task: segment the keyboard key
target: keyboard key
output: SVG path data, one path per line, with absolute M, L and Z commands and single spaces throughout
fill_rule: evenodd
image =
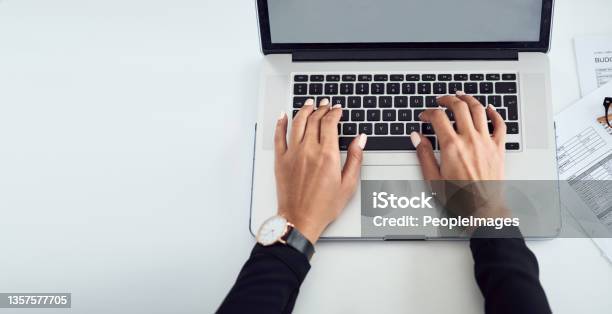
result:
M 347 110 L 343 110 L 342 113 L 340 121 L 344 122 L 349 120 L 349 111 Z
M 494 130 L 493 124 L 490 122 L 488 122 L 487 125 L 489 134 L 493 134 Z
M 381 117 L 381 111 L 379 110 L 367 110 L 366 114 L 367 116 L 367 121 L 380 121 Z
M 294 81 L 297 82 L 307 82 L 308 80 L 308 76 L 306 75 L 294 75 Z
M 365 119 L 365 114 L 364 110 L 351 110 L 351 121 L 364 121 Z
M 419 94 L 431 94 L 431 83 L 418 83 L 417 88 Z
M 487 97 L 483 95 L 475 95 L 477 96 L 473 96 L 484 106 L 488 105 L 487 104 Z
M 361 97 L 355 96 L 350 96 L 348 97 L 347 106 L 349 108 L 361 108 Z
M 436 145 L 436 138 L 433 136 L 426 136 L 426 137 L 430 142 L 432 146 L 432 149 L 436 150 L 438 149 Z
M 384 83 L 372 83 L 371 86 L 371 94 L 384 94 L 384 92 L 385 88 Z
M 464 84 L 464 92 L 468 94 L 474 94 L 478 93 L 478 88 L 477 83 L 470 82 Z
M 507 120 L 507 118 L 506 109 L 504 108 L 498 108 L 500 107 L 496 108 L 496 111 L 499 113 L 503 120 Z
M 390 150 L 407 151 L 405 150 L 414 151 L 415 149 L 410 140 L 405 137 L 393 136 L 375 136 L 370 138 L 369 137 L 364 150 L 369 151 Z M 354 138 L 348 137 L 339 137 L 339 145 L 341 150 L 346 150 Z
M 415 94 L 416 92 L 416 84 L 414 83 L 403 83 L 402 86 L 402 94 L 407 94 L 405 95 L 411 94 Z
M 471 81 L 483 81 L 484 79 L 484 75 L 482 74 L 470 74 L 469 78 L 470 78 Z
M 381 108 L 391 108 L 392 106 L 392 97 L 390 96 L 379 96 L 378 101 L 378 106 Z
M 343 126 L 343 134 L 346 135 L 356 135 L 357 133 L 357 125 L 354 123 L 344 123 Z
M 340 93 L 344 95 L 348 95 L 353 94 L 354 88 L 354 84 L 352 83 L 342 83 L 340 86 Z
M 404 133 L 404 124 L 402 123 L 391 123 L 390 126 L 390 134 L 393 135 L 403 135 Z
M 446 94 L 447 92 L 446 83 L 433 83 L 433 93 L 436 94 Z
M 496 81 L 500 80 L 500 75 L 498 74 L 487 74 L 486 76 L 486 80 L 491 81 Z
M 343 108 L 345 107 L 346 99 L 344 96 L 336 96 L 332 97 L 332 105 L 340 104 Z
M 450 94 L 454 94 L 458 91 L 462 91 L 463 89 L 463 84 L 461 83 L 455 82 L 451 82 L 453 83 L 449 83 L 448 89 L 448 93 Z
M 376 123 L 374 127 L 375 128 L 375 132 L 373 132 L 377 135 L 388 135 L 388 124 L 386 123 Z
M 301 108 L 304 104 L 308 97 L 293 97 L 293 108 Z
M 438 107 L 437 101 L 437 97 L 435 96 L 427 96 L 425 99 L 425 107 L 431 108 L 435 108 Z
M 452 79 L 452 75 L 450 74 L 439 74 L 438 76 L 438 80 L 441 81 L 451 81 Z
M 379 75 L 374 75 L 374 81 L 388 81 L 388 75 L 384 74 L 377 74 Z
M 406 96 L 395 96 L 394 99 L 394 107 L 399 108 L 404 108 L 408 107 L 408 97 Z
M 493 83 L 487 82 L 482 82 L 478 85 L 480 85 L 480 93 L 483 94 L 489 94 L 493 93 Z
M 365 96 L 363 99 L 363 107 L 366 108 L 376 108 L 377 106 L 377 101 L 376 96 Z
M 411 96 L 410 99 L 410 107 L 413 108 L 422 108 L 424 105 L 424 101 L 422 96 Z
M 383 110 L 382 115 L 382 117 L 383 121 L 396 121 L 396 111 L 394 110 Z
M 309 94 L 314 95 L 321 95 L 323 91 L 323 84 L 319 83 L 311 83 L 309 86 Z
M 358 81 L 372 81 L 372 75 L 362 74 L 360 75 L 358 75 Z
M 400 74 L 394 74 L 390 75 L 390 80 L 393 81 L 403 81 L 404 79 L 404 75 Z
M 502 105 L 502 97 L 497 95 L 493 96 L 488 96 L 488 100 L 487 104 L 491 104 L 496 107 L 501 107 Z
M 412 117 L 412 111 L 407 109 L 403 109 L 405 110 L 399 110 L 398 113 L 398 120 L 401 121 L 411 121 Z
M 506 122 L 507 130 L 507 134 L 518 134 L 519 132 L 519 127 L 518 122 Z
M 356 89 L 355 93 L 359 95 L 369 94 L 369 84 L 367 83 L 358 83 L 355 85 Z
M 406 123 L 405 127 L 406 129 L 406 134 L 408 135 L 413 132 L 420 132 L 420 124 L 418 123 Z
M 516 82 L 497 82 L 496 84 L 495 82 L 495 87 L 496 93 L 501 94 L 509 94 L 516 93 L 517 91 L 517 86 Z
M 434 74 L 423 74 L 422 76 L 422 80 L 425 81 L 435 81 L 436 79 L 436 75 Z
M 430 123 L 423 123 L 422 126 L 422 133 L 425 134 L 431 134 L 431 135 L 435 134 L 435 132 L 432 124 Z
M 359 133 L 364 133 L 367 135 L 372 135 L 373 131 L 372 127 L 372 123 L 360 123 L 359 126 Z
M 447 116 L 450 121 L 455 121 L 454 117 L 454 113 L 450 110 L 446 109 L 448 110 L 445 110 L 445 112 Z
M 506 151 L 507 150 L 519 150 L 520 148 L 520 144 L 515 142 L 509 142 L 505 144 Z
M 468 79 L 468 75 L 466 74 L 454 74 L 453 78 L 454 78 L 455 81 L 467 81 Z
M 415 109 L 413 112 L 413 120 L 416 121 L 420 121 L 419 115 L 425 110 L 421 109 Z
M 308 85 L 304 83 L 299 83 L 301 84 L 294 84 L 294 92 L 293 90 L 294 95 L 306 95 L 307 93 L 307 91 Z
M 406 81 L 420 81 L 420 75 L 418 74 L 407 74 L 406 77 Z
M 507 119 L 510 120 L 518 120 L 518 105 L 517 96 L 504 96 L 504 105 L 507 109 L 507 113 L 508 115 Z
M 330 97 L 328 96 L 320 96 L 322 97 L 317 97 L 315 102 L 317 105 L 318 106 L 321 102 L 324 99 L 328 99 L 326 100 L 330 101 Z
M 356 75 L 346 74 L 347 75 L 342 75 L 342 81 L 351 82 L 356 81 Z
M 324 81 L 324 76 L 322 75 L 310 75 L 310 81 L 315 82 L 320 82 Z
M 398 83 L 387 83 L 386 88 L 387 90 L 387 94 L 399 94 L 400 92 L 400 84 Z
M 325 94 L 334 95 L 338 94 L 338 84 L 336 83 L 328 83 L 326 84 L 325 85 Z
M 336 82 L 340 81 L 340 75 L 326 75 L 326 81 L 331 82 Z
M 502 80 L 506 81 L 509 80 L 516 80 L 517 78 L 516 74 L 502 74 Z
M 298 114 L 299 110 L 293 110 L 292 115 L 292 116 L 294 119 L 297 114 Z

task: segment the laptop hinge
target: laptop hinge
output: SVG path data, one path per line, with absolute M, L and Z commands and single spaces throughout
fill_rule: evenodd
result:
M 314 61 L 318 62 L 325 61 L 386 61 L 411 60 L 415 61 L 420 60 L 436 61 L 443 60 L 518 60 L 519 51 L 512 49 L 472 49 L 468 50 L 438 49 L 433 49 L 403 50 L 397 49 L 363 50 L 319 49 L 314 50 L 297 50 L 292 53 L 292 60 L 295 62 L 303 62 Z

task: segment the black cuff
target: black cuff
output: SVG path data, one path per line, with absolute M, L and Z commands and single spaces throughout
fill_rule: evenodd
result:
M 251 257 L 262 254 L 273 256 L 283 262 L 296 276 L 301 284 L 309 270 L 311 266 L 308 260 L 304 254 L 284 244 L 279 243 L 269 246 L 263 246 L 257 243 L 252 250 Z

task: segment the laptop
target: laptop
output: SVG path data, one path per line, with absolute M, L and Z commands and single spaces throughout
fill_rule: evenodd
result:
M 317 103 L 324 97 L 345 108 L 338 130 L 342 159 L 351 140 L 360 133 L 368 134 L 361 174 L 361 180 L 421 180 L 422 176 L 417 156 L 408 136 L 413 131 L 419 131 L 430 137 L 436 152 L 439 148 L 431 125 L 418 120 L 418 114 L 425 109 L 438 107 L 435 97 L 462 91 L 475 96 L 484 105 L 493 104 L 507 123 L 506 176 L 507 180 L 557 180 L 556 151 L 548 56 L 553 8 L 553 0 L 427 0 L 256 0 L 259 30 L 263 55 L 255 139 L 250 229 L 254 235 L 263 221 L 276 213 L 274 170 L 273 135 L 278 112 L 286 111 L 291 118 L 309 97 Z M 361 227 L 361 191 L 359 188 L 342 214 L 323 234 L 322 239 L 363 239 Z M 387 239 L 383 236 L 366 239 Z

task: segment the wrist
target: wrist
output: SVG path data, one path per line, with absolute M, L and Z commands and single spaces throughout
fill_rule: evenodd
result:
M 307 239 L 314 245 L 318 240 L 320 236 L 324 230 L 326 226 L 323 225 L 315 221 L 309 219 L 299 218 L 287 213 L 287 212 L 279 210 L 279 215 L 283 216 Z

